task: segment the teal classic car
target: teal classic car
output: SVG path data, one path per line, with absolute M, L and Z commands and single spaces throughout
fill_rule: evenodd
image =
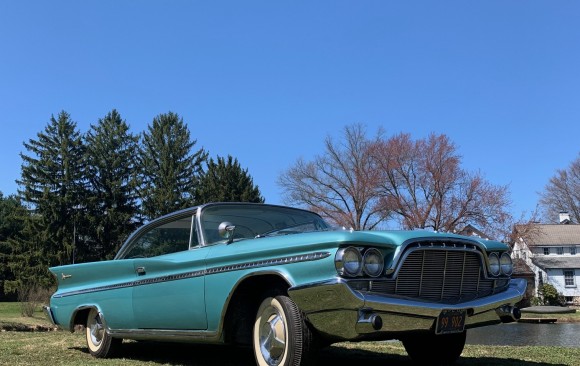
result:
M 96 357 L 109 357 L 121 348 L 122 339 L 214 343 L 252 346 L 257 365 L 305 365 L 317 348 L 334 342 L 400 339 L 412 359 L 421 363 L 452 363 L 462 354 L 467 329 L 519 319 L 519 311 L 514 305 L 522 298 L 527 284 L 522 279 L 510 279 L 512 265 L 507 246 L 498 242 L 450 234 L 424 231 L 358 231 L 333 229 L 317 214 L 303 210 L 273 205 L 240 203 L 212 203 L 172 213 L 146 224 L 129 237 L 113 260 L 49 268 L 58 280 L 58 287 L 45 311 L 54 324 L 71 331 L 84 325 L 89 352 Z

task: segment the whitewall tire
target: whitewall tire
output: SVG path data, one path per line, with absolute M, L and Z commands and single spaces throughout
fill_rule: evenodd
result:
M 268 297 L 263 300 L 258 309 L 253 329 L 253 347 L 257 365 L 262 366 L 296 366 L 304 364 L 310 347 L 311 336 L 300 312 L 295 303 L 287 296 L 280 295 L 273 297 Z
M 87 346 L 91 355 L 98 358 L 102 358 L 111 357 L 117 349 L 122 341 L 122 339 L 113 338 L 107 333 L 102 314 L 95 309 L 91 309 L 87 317 L 86 330 L 85 328 Z

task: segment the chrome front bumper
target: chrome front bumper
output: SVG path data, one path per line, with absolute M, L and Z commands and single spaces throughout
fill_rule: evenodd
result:
M 521 300 L 526 290 L 527 282 L 523 279 L 512 279 L 505 291 L 485 297 L 457 304 L 448 304 L 429 302 L 352 290 L 343 279 L 338 278 L 330 281 L 289 288 L 289 295 L 298 306 L 306 315 L 309 322 L 320 332 L 329 337 L 342 340 L 385 339 L 397 338 L 397 334 L 413 331 L 433 331 L 436 319 L 443 310 L 466 310 L 468 315 L 464 327 L 469 328 L 509 321 L 507 315 L 514 304 Z

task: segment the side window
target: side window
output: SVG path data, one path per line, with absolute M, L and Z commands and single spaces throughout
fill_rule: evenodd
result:
M 190 246 L 190 239 L 192 247 L 197 245 L 197 235 L 195 225 L 191 216 L 179 219 L 153 228 L 139 237 L 124 256 L 124 258 L 148 257 L 152 257 L 188 250 Z

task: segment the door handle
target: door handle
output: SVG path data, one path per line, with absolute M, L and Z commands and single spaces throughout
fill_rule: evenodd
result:
M 139 276 L 147 274 L 146 273 L 145 267 L 137 267 L 136 270 L 136 272 Z

